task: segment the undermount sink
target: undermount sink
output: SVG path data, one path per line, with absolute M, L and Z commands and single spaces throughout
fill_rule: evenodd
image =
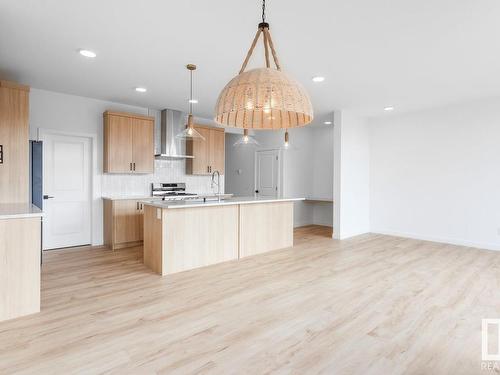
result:
M 225 200 L 227 197 L 223 195 L 219 196 L 221 197 L 215 196 L 206 196 L 195 200 L 200 201 L 206 202 L 209 201 L 220 201 Z
M 214 195 L 202 195 L 193 199 L 193 200 L 190 201 L 205 202 L 210 202 L 217 201 L 219 200 L 219 196 L 216 194 L 212 194 Z M 220 201 L 226 200 L 234 196 L 232 195 L 234 194 L 220 194 Z

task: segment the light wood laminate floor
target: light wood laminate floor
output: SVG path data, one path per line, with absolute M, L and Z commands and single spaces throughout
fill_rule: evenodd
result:
M 481 318 L 500 318 L 500 253 L 457 246 L 370 234 L 343 241 L 331 240 L 328 229 L 310 226 L 296 230 L 295 247 L 161 278 L 144 267 L 140 258 L 140 249 L 109 250 L 87 248 L 46 253 L 42 277 L 42 313 L 0 323 L 0 373 L 53 374 L 317 374 L 461 374 L 488 373 L 481 370 Z

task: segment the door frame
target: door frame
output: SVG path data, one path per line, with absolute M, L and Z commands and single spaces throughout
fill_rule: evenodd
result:
M 97 237 L 97 230 L 94 230 L 94 225 L 99 222 L 98 212 L 100 212 L 98 204 L 103 201 L 95 198 L 100 197 L 101 191 L 97 191 L 95 182 L 98 180 L 97 170 L 97 134 L 93 133 L 87 133 L 66 131 L 55 129 L 38 127 L 37 130 L 37 140 L 43 142 L 45 135 L 56 135 L 76 137 L 86 138 L 90 140 L 90 183 L 90 223 L 91 243 L 92 247 L 98 245 Z
M 258 171 L 258 165 L 257 161 L 259 152 L 272 151 L 276 151 L 278 156 L 278 168 L 277 189 L 278 187 L 277 193 L 277 197 L 281 197 L 283 192 L 282 190 L 283 180 L 283 154 L 281 148 L 267 148 L 263 149 L 255 150 L 254 155 L 254 195 L 256 194 L 255 191 L 257 189 Z

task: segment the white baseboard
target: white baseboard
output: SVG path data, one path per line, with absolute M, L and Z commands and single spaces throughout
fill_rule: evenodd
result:
M 324 222 L 326 223 L 311 221 L 296 221 L 298 222 L 294 222 L 294 228 L 299 227 L 310 225 L 319 225 L 324 226 L 333 227 L 332 223 L 330 223 Z
M 401 232 L 388 230 L 382 230 L 378 229 L 370 231 L 373 233 L 394 236 L 407 238 L 419 240 L 435 242 L 463 246 L 476 248 L 489 250 L 500 251 L 500 244 L 496 243 L 488 243 L 469 241 L 461 239 L 450 238 L 442 237 L 429 236 L 420 234 L 405 232 Z
M 294 228 L 300 227 L 308 225 L 310 225 L 313 223 L 309 221 L 305 221 L 301 220 L 301 221 L 294 222 L 293 227 L 294 225 Z
M 331 221 L 325 221 L 317 220 L 313 220 L 313 223 L 311 224 L 318 225 L 332 227 L 333 227 L 333 225 Z

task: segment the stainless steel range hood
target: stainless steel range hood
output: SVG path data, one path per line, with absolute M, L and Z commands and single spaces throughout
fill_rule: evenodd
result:
M 161 143 L 161 153 L 155 155 L 155 159 L 179 159 L 192 158 L 194 157 L 186 154 L 186 140 L 176 138 L 176 135 L 186 128 L 186 114 L 180 111 L 168 109 L 161 110 L 161 131 L 160 135 Z

